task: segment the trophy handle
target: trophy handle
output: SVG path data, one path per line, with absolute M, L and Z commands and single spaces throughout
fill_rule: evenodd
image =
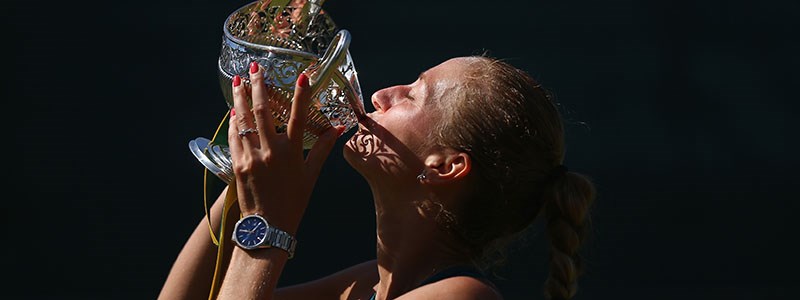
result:
M 329 85 L 333 73 L 338 71 L 337 68 L 342 63 L 346 56 L 351 39 L 350 32 L 342 28 L 334 37 L 326 51 L 316 64 L 313 65 L 304 71 L 309 77 L 309 81 L 311 88 L 311 95 L 315 95 Z
M 336 82 L 345 84 L 344 92 L 347 94 L 347 98 L 352 109 L 356 116 L 360 118 L 366 114 L 363 105 L 359 96 L 355 94 L 355 89 L 350 82 L 337 68 L 346 59 L 351 39 L 351 35 L 348 30 L 342 28 L 334 37 L 326 51 L 316 65 L 312 65 L 305 71 L 309 77 L 309 81 L 311 88 L 311 94 L 315 95 L 323 89 L 327 87 L 332 77 L 336 77 Z

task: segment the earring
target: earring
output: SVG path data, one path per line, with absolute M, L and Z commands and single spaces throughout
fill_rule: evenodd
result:
M 418 179 L 416 180 L 422 181 L 426 179 L 427 179 L 426 172 L 426 171 L 427 170 L 423 169 L 420 174 L 416 177 Z

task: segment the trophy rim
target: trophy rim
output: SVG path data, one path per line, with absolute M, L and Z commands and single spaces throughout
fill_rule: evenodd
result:
M 228 31 L 227 26 L 225 26 L 224 30 L 225 38 L 232 42 L 245 48 L 281 54 L 300 56 L 304 58 L 311 59 L 318 59 L 321 57 L 319 55 L 309 52 L 291 49 L 260 44 L 245 41 L 235 37 Z

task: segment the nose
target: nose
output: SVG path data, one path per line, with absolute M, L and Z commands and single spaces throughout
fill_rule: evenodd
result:
M 385 88 L 378 91 L 373 94 L 371 98 L 372 103 L 376 110 L 380 112 L 385 112 L 393 106 L 395 99 L 399 99 L 399 97 L 403 92 L 405 88 L 404 86 L 392 86 L 394 87 Z

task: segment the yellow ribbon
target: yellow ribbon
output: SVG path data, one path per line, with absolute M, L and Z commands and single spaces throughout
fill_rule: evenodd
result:
M 203 197 L 205 210 L 212 242 L 218 247 L 214 272 L 211 289 L 209 295 L 210 300 L 215 298 L 219 288 L 219 277 L 223 260 L 224 246 L 225 239 L 221 237 L 225 234 L 225 226 L 228 214 L 233 205 L 237 203 L 236 183 L 235 179 L 230 182 L 224 200 L 219 235 L 215 235 L 211 223 L 210 209 L 208 203 L 208 170 L 204 168 L 203 185 Z M 216 140 L 218 134 L 228 118 L 229 112 L 226 113 L 216 130 L 211 140 L 212 142 Z

